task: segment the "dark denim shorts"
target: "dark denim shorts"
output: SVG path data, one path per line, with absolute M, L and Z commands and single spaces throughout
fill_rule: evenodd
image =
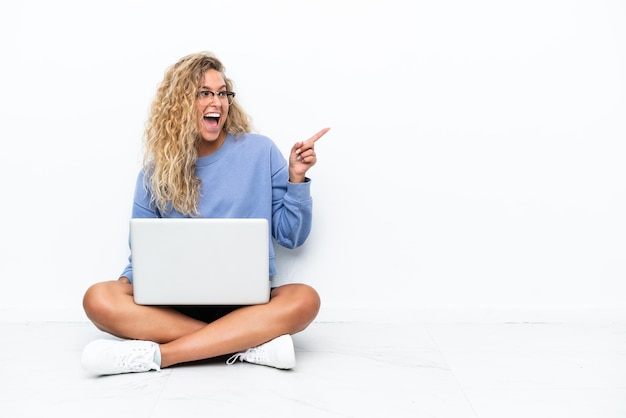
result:
M 233 305 L 186 305 L 182 306 L 170 306 L 174 309 L 189 317 L 208 323 L 212 322 L 244 306 L 237 305 L 233 306 Z M 273 291 L 275 287 L 270 290 Z
M 242 306 L 194 306 L 189 305 L 185 306 L 173 306 L 171 307 L 185 315 L 204 322 L 209 323 L 214 321 L 220 318 L 241 307 Z

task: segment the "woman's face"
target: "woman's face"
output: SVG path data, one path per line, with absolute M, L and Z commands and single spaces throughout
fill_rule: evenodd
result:
M 225 123 L 228 115 L 229 105 L 227 96 L 220 97 L 217 93 L 226 91 L 226 84 L 221 74 L 217 71 L 213 69 L 209 69 L 205 73 L 197 91 L 196 104 L 197 117 L 200 135 L 203 139 L 198 146 L 198 156 L 200 157 L 208 155 L 216 151 L 221 146 L 225 139 L 226 133 L 223 129 Z

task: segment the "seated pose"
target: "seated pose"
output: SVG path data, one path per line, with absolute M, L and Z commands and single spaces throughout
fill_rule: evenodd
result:
M 309 139 L 294 144 L 286 160 L 270 138 L 250 132 L 250 119 L 235 99 L 232 81 L 225 76 L 224 66 L 213 54 L 203 52 L 185 56 L 167 70 L 152 104 L 145 133 L 145 153 L 143 167 L 138 176 L 132 211 L 132 218 L 164 217 L 263 218 L 268 219 L 273 239 L 285 248 L 295 248 L 303 244 L 310 232 L 312 214 L 311 181 L 304 175 L 317 162 L 314 143 L 330 129 L 323 129 Z M 132 263 L 129 263 L 119 279 L 93 284 L 85 293 L 83 303 L 86 314 L 97 328 L 122 339 L 99 339 L 88 344 L 83 350 L 82 366 L 91 373 L 105 375 L 156 370 L 180 363 L 230 355 L 229 365 L 237 360 L 284 369 L 295 367 L 295 355 L 291 335 L 303 330 L 315 319 L 320 307 L 320 298 L 313 288 L 305 284 L 292 283 L 272 288 L 269 303 L 236 307 L 203 306 L 194 308 L 138 305 L 134 302 Z M 269 278 L 276 274 L 273 245 L 269 244 Z

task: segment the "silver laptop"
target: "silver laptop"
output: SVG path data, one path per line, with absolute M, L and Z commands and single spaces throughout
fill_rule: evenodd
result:
M 146 305 L 250 305 L 268 302 L 270 292 L 269 269 L 269 232 L 267 219 L 204 218 L 200 219 L 144 218 L 132 218 L 130 222 L 130 242 L 132 254 L 134 297 L 136 303 Z

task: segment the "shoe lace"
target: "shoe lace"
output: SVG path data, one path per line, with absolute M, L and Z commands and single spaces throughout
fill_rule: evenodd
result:
M 131 351 L 122 356 L 119 360 L 119 364 L 126 367 L 130 370 L 137 371 L 144 371 L 147 365 L 152 369 L 160 370 L 160 367 L 154 362 L 153 358 L 153 354 L 150 349 L 140 348 L 133 348 Z
M 232 356 L 226 361 L 226 364 L 231 365 L 233 364 L 239 359 L 243 360 L 243 357 L 244 353 L 237 353 Z
M 249 349 L 244 352 L 237 353 L 232 356 L 228 359 L 226 363 L 230 365 L 234 364 L 238 359 L 242 361 L 254 362 L 265 358 L 265 350 L 261 347 L 254 347 Z

